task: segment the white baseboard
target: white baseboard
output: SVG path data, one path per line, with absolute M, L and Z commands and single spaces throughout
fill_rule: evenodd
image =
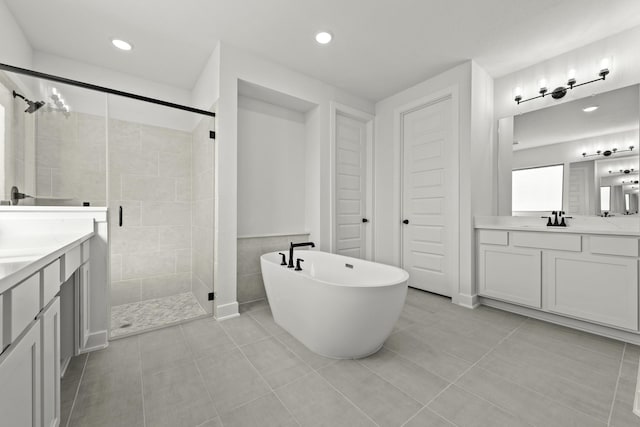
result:
M 79 349 L 79 354 L 81 354 L 103 349 L 108 346 L 108 331 L 104 330 L 105 331 L 98 331 L 90 334 L 87 338 L 85 345 Z
M 454 297 L 454 302 L 458 305 L 468 308 L 473 309 L 480 305 L 477 295 L 473 295 L 463 294 L 459 293 L 455 299 Z
M 215 312 L 215 316 L 216 320 L 221 321 L 240 316 L 239 315 L 239 311 L 238 309 L 239 305 L 237 301 L 232 303 L 221 305 L 216 306 Z

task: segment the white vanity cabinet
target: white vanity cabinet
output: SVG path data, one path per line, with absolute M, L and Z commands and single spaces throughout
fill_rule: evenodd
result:
M 546 306 L 549 311 L 620 328 L 638 330 L 638 259 L 618 256 L 610 256 L 554 252 L 545 254 L 544 264 L 546 291 Z
M 564 230 L 552 231 L 524 231 L 515 229 L 477 229 L 477 273 L 478 295 L 483 298 L 516 305 L 593 324 L 637 333 L 639 329 L 639 284 L 640 236 L 618 236 L 568 232 Z
M 20 338 L 9 347 L 5 351 L 0 357 L 0 425 L 4 426 L 27 427 L 41 427 L 41 386 L 42 382 L 41 375 L 41 338 L 40 319 L 32 322 Z
M 47 307 L 43 311 L 39 317 L 41 326 L 41 340 L 42 354 L 41 361 L 42 383 L 42 427 L 54 427 L 59 426 L 60 422 L 60 302 L 59 297 L 55 297 Z
M 89 298 L 90 286 L 89 235 L 49 255 L 45 254 L 42 258 L 34 263 L 17 266 L 15 271 L 26 278 L 6 283 L 0 290 L 0 322 L 4 348 L 0 356 L 0 426 L 23 427 L 57 427 L 60 423 L 61 344 L 65 344 L 61 337 L 61 298 L 64 282 L 72 292 L 71 304 L 64 306 L 65 314 L 76 319 L 75 327 L 67 328 L 73 335 L 67 343 L 73 348 L 67 349 L 68 354 L 78 354 L 89 334 Z
M 541 308 L 541 292 L 542 282 L 541 273 L 542 259 L 540 250 L 517 249 L 500 246 L 481 244 L 479 248 L 478 281 L 479 294 L 535 308 Z

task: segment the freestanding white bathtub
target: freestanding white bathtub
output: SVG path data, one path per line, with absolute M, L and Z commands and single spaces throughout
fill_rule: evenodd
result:
M 407 293 L 408 273 L 400 268 L 324 252 L 300 250 L 295 252 L 294 257 L 304 259 L 301 272 L 281 265 L 281 256 L 276 252 L 261 255 L 262 274 L 269 302 L 275 322 L 313 351 L 323 356 L 340 359 L 348 359 L 365 357 L 379 350 L 391 332 L 402 310 Z

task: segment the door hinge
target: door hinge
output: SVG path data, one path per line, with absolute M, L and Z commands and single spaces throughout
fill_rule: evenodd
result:
M 209 294 L 208 292 L 208 299 L 209 301 L 213 301 L 215 298 L 215 294 L 214 292 L 210 292 Z
M 209 131 L 209 138 L 211 139 L 215 139 L 215 131 Z

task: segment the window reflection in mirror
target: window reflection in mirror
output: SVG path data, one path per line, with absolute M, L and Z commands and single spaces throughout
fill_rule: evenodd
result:
M 499 120 L 499 154 L 498 158 L 499 190 L 499 214 L 504 215 L 535 215 L 541 210 L 563 210 L 569 215 L 620 215 L 638 214 L 639 151 L 640 85 L 635 85 L 562 103 Z M 543 171 L 554 165 L 562 165 L 564 170 L 562 178 L 555 177 L 551 183 Z M 519 172 L 536 170 L 543 175 L 534 178 L 523 187 Z M 540 194 L 556 198 L 554 204 L 539 200 Z
M 600 187 L 600 209 L 603 214 L 610 211 L 611 207 L 611 187 L 607 186 L 603 187 Z
M 516 170 L 512 171 L 512 203 L 514 212 L 542 212 L 547 211 L 562 210 L 564 165 L 549 166 Z

